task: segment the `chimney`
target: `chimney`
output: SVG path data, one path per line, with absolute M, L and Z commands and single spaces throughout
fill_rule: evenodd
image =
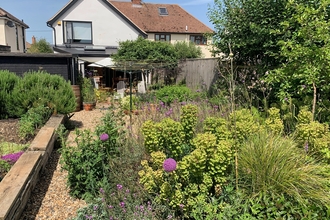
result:
M 134 4 L 141 4 L 141 0 L 132 0 L 130 1 Z
M 32 44 L 35 44 L 36 43 L 36 39 L 34 35 L 32 38 Z

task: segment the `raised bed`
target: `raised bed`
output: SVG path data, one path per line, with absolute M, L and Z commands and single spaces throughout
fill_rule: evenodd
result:
M 40 176 L 41 172 L 44 168 L 53 149 L 57 139 L 55 131 L 64 121 L 65 116 L 61 115 L 57 115 L 51 117 L 45 125 L 40 130 L 30 145 L 27 151 L 20 157 L 0 183 L 0 220 L 12 220 L 20 219 L 21 215 L 32 192 Z

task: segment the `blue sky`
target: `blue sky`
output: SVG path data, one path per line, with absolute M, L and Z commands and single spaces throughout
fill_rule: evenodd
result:
M 50 43 L 52 43 L 52 29 L 46 26 L 46 22 L 64 6 L 70 0 L 1 0 L 0 7 L 7 11 L 19 19 L 23 20 L 30 28 L 26 30 L 27 40 L 29 43 L 34 35 L 37 39 L 44 38 Z M 151 3 L 157 3 L 178 4 L 195 17 L 211 28 L 213 28 L 212 24 L 208 21 L 207 13 L 209 5 L 213 6 L 213 0 L 144 0 L 144 2 Z

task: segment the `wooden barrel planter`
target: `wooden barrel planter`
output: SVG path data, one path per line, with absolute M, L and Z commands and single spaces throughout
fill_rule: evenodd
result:
M 82 102 L 81 95 L 80 86 L 78 85 L 72 85 L 72 88 L 74 92 L 76 99 L 76 107 L 75 112 L 80 111 L 81 109 Z

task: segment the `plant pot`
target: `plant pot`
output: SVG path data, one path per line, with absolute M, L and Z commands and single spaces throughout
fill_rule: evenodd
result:
M 83 103 L 83 109 L 86 111 L 90 111 L 94 109 L 95 107 L 95 103 Z

